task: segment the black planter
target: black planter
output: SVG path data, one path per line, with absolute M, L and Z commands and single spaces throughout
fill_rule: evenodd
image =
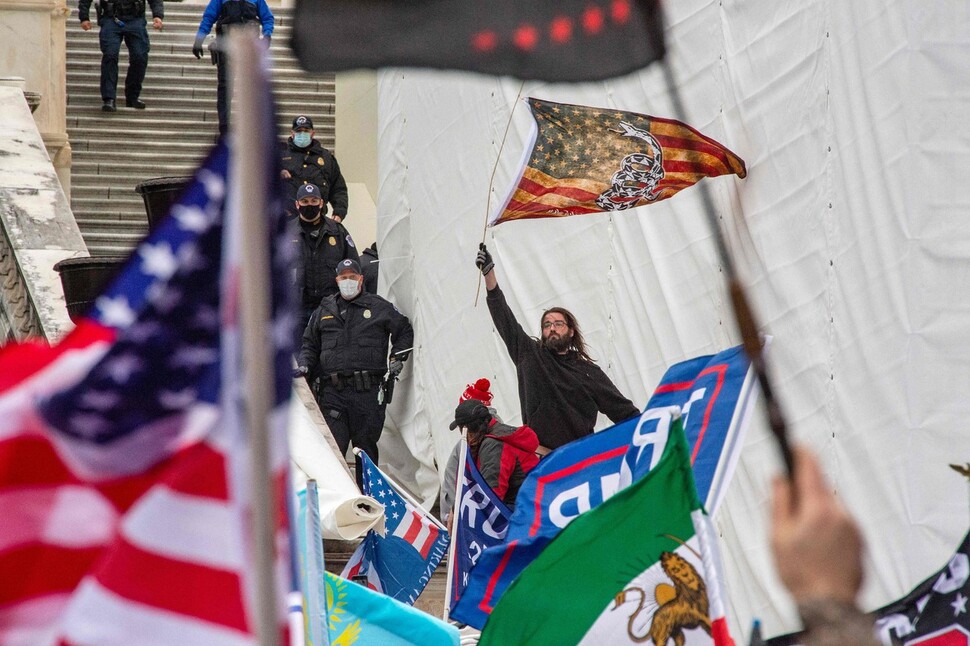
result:
M 107 257 L 82 257 L 65 259 L 55 264 L 53 268 L 59 273 L 70 319 L 76 322 L 85 314 L 95 300 L 105 289 L 123 266 L 127 258 L 106 256 Z
M 161 177 L 147 180 L 137 185 L 134 191 L 142 195 L 148 219 L 149 228 L 154 229 L 160 221 L 164 218 L 168 211 L 191 181 L 193 177 Z

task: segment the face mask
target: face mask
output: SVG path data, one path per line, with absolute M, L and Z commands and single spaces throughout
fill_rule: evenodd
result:
M 305 148 L 309 146 L 311 142 L 311 136 L 309 132 L 296 132 L 293 136 L 293 142 L 295 146 L 301 148 Z
M 298 209 L 301 219 L 310 223 L 314 223 L 319 220 L 322 208 L 322 205 L 299 205 Z
M 343 297 L 349 299 L 358 295 L 360 286 L 356 279 L 345 279 L 337 281 L 340 292 Z

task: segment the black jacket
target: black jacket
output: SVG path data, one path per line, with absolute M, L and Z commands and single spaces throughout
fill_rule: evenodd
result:
M 388 345 L 390 340 L 392 354 L 413 348 L 413 330 L 408 318 L 401 313 L 389 302 L 379 296 L 363 292 L 353 300 L 345 301 L 340 295 L 333 295 L 325 298 L 311 316 L 303 337 L 299 365 L 307 367 L 310 379 L 319 376 L 363 370 L 381 372 L 386 370 L 388 355 Z M 341 308 L 346 308 L 346 316 L 340 313 Z
M 322 299 L 339 291 L 336 282 L 336 268 L 339 261 L 348 258 L 358 261 L 359 256 L 350 235 L 342 225 L 327 217 L 322 217 L 319 226 L 309 228 L 300 223 L 293 242 L 300 248 L 302 282 L 298 282 L 302 287 L 302 306 L 304 310 L 311 310 L 319 306 Z
M 376 294 L 378 289 L 378 266 L 379 260 L 377 251 L 371 246 L 361 252 L 360 260 L 361 270 L 365 280 L 364 289 L 369 293 Z
M 542 446 L 555 448 L 592 433 L 599 410 L 614 422 L 620 422 L 640 413 L 632 402 L 622 395 L 606 375 L 596 364 L 583 359 L 574 351 L 561 355 L 546 348 L 525 332 L 515 319 L 500 288 L 487 292 L 487 302 L 494 325 L 505 343 L 517 372 L 519 396 L 523 423 L 534 429 Z
M 119 8 L 118 18 L 124 18 L 143 17 L 145 14 L 145 4 L 144 0 L 140 1 L 140 12 L 128 8 L 136 6 L 136 0 L 114 0 Z M 90 20 L 90 8 L 93 0 L 79 0 L 78 5 L 78 15 L 80 22 L 85 22 Z M 150 7 L 153 18 L 164 18 L 164 11 L 163 0 L 148 0 L 147 3 Z M 123 15 L 128 13 L 132 15 Z
M 348 190 L 336 159 L 331 152 L 325 149 L 315 138 L 307 148 L 302 149 L 293 145 L 292 136 L 281 147 L 282 166 L 292 176 L 284 182 L 284 197 L 288 210 L 292 211 L 297 189 L 301 185 L 307 183 L 315 184 L 320 190 L 321 196 L 333 207 L 333 214 L 345 218 L 348 212 Z

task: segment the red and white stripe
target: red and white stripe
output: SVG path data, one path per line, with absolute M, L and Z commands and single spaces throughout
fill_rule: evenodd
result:
M 374 568 L 365 563 L 365 556 L 366 540 L 358 544 L 358 547 L 349 559 L 341 573 L 341 577 L 352 580 L 363 572 L 365 579 L 365 585 L 372 590 L 383 593 L 383 586 L 379 577 Z
M 429 521 L 421 514 L 409 507 L 403 519 L 394 531 L 393 535 L 403 539 L 414 547 L 421 555 L 422 559 L 427 559 L 431 549 L 439 535 L 439 528 Z

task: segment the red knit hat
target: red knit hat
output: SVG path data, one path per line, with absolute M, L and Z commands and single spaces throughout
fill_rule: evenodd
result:
M 490 389 L 490 384 L 489 380 L 485 378 L 481 378 L 473 384 L 469 384 L 460 397 L 459 403 L 471 399 L 479 400 L 487 406 L 491 406 L 492 396 Z

